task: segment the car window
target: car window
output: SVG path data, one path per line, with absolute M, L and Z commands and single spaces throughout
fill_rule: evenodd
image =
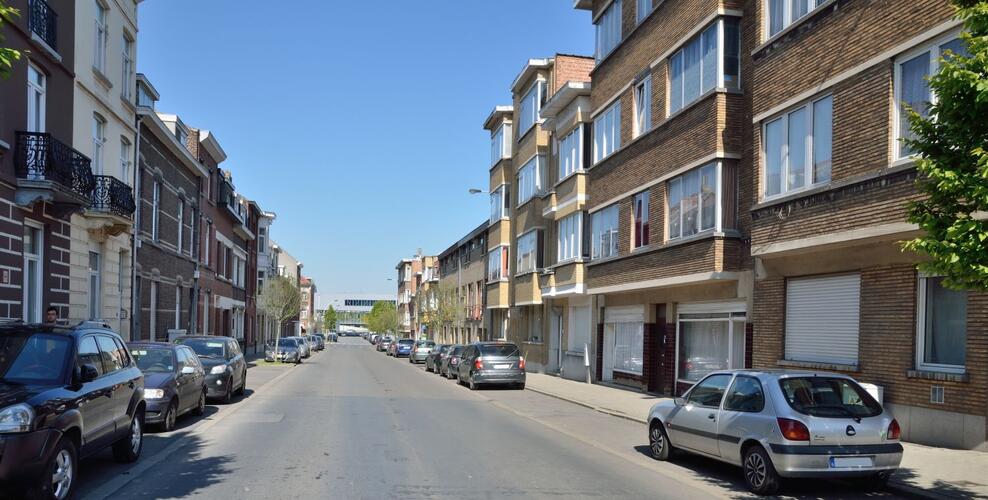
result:
M 708 407 L 719 407 L 726 388 L 732 376 L 724 373 L 710 376 L 699 383 L 690 391 L 687 402 L 701 406 Z
M 226 342 L 218 339 L 192 338 L 194 339 L 186 339 L 179 341 L 184 345 L 189 347 L 200 357 L 223 359 L 226 357 Z
M 39 333 L 31 335 L 18 335 L 0 336 L 0 380 L 21 383 L 57 383 L 63 381 L 65 377 L 65 372 L 71 353 L 71 347 L 70 340 L 66 337 Z
M 169 373 L 175 370 L 176 362 L 171 349 L 159 347 L 153 348 L 138 346 L 131 349 L 131 353 L 136 360 L 139 369 L 143 372 Z
M 81 366 L 86 364 L 90 364 L 96 368 L 97 372 L 101 375 L 105 373 L 99 349 L 98 350 L 96 339 L 92 336 L 87 336 L 81 340 L 78 348 L 77 363 Z
M 231 359 L 235 357 L 240 354 L 239 345 L 237 341 L 233 340 L 228 340 L 227 359 Z
M 124 367 L 128 367 L 132 364 L 132 360 L 127 349 L 125 345 L 121 340 L 117 338 L 112 338 L 117 347 L 117 351 L 119 355 Z
M 724 401 L 724 409 L 727 410 L 745 412 L 761 412 L 764 408 L 764 395 L 761 384 L 756 378 L 748 376 L 737 376 L 729 391 L 727 391 L 727 396 Z
M 105 373 L 110 373 L 119 370 L 123 368 L 123 362 L 117 349 L 117 347 L 112 338 L 104 335 L 97 335 L 96 337 L 104 367 Z
M 490 345 L 480 345 L 480 351 L 481 355 L 486 356 L 507 357 L 518 356 L 519 354 L 518 347 L 513 344 L 494 344 Z
M 185 352 L 187 357 L 187 364 L 196 368 L 202 367 L 198 358 L 192 350 L 184 347 L 179 350 Z
M 882 409 L 879 403 L 853 380 L 837 377 L 792 377 L 781 379 L 779 383 L 788 404 L 797 412 L 812 416 L 836 418 L 843 417 L 869 417 L 881 414 Z
M 180 371 L 187 366 L 191 366 L 189 362 L 189 357 L 187 353 L 181 349 L 176 350 L 177 364 L 178 370 Z

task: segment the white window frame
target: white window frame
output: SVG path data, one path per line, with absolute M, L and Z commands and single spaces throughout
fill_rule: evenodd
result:
M 618 242 L 620 222 L 620 209 L 619 204 L 615 203 L 592 213 L 591 216 L 591 259 L 594 260 L 605 258 L 613 257 L 619 254 L 619 242 Z M 608 220 L 613 217 L 614 224 L 613 227 L 598 227 L 598 220 L 602 224 L 606 212 Z M 607 252 L 603 252 L 602 235 L 606 232 L 608 239 Z M 616 212 L 611 216 L 610 210 Z
M 557 141 L 558 159 L 558 176 L 560 182 L 574 173 L 583 171 L 584 129 L 584 123 L 580 124 Z
M 129 186 L 132 185 L 132 175 L 131 170 L 132 162 L 131 158 L 132 150 L 132 143 L 125 137 L 121 135 L 120 164 L 122 178 L 121 180 Z
M 667 242 L 685 238 L 689 238 L 709 232 L 722 232 L 724 201 L 723 170 L 724 166 L 723 162 L 718 161 L 705 164 L 683 173 L 674 178 L 670 179 L 666 182 L 665 219 L 665 228 Z M 673 236 L 671 231 L 670 216 L 671 212 L 669 203 L 673 189 L 674 184 L 679 183 L 681 189 L 687 175 L 696 172 L 700 185 L 697 201 L 698 202 L 696 219 L 698 224 L 697 231 L 692 234 L 683 236 L 683 230 L 685 222 L 685 212 L 682 208 L 683 197 L 680 195 L 680 216 L 679 235 Z M 712 166 L 715 170 L 716 185 L 715 183 L 714 227 L 703 229 L 702 224 L 703 215 L 702 184 L 702 170 Z M 650 228 L 650 243 L 652 239 L 651 228 Z
M 104 171 L 103 165 L 104 153 L 104 146 L 106 142 L 105 132 L 107 121 L 100 115 L 94 112 L 93 117 L 92 139 L 93 147 L 92 170 L 94 175 L 102 175 Z
M 762 138 L 761 157 L 761 170 L 763 183 L 761 193 L 763 200 L 769 200 L 808 190 L 831 182 L 833 174 L 833 97 L 831 93 L 819 96 L 795 106 L 772 118 L 764 120 L 761 127 Z M 815 118 L 816 104 L 829 98 L 831 102 L 831 143 L 830 147 L 831 155 L 831 173 L 825 180 L 814 182 L 815 159 L 814 155 L 816 143 Z M 788 187 L 790 160 L 789 120 L 791 115 L 802 110 L 806 110 L 806 123 L 804 124 L 807 135 L 804 139 L 805 163 L 803 167 L 804 186 L 792 188 Z M 783 155 L 780 174 L 780 192 L 775 194 L 768 194 L 768 126 L 781 120 L 781 126 L 783 131 L 782 150 Z
M 583 224 L 583 212 L 575 212 L 557 221 L 557 263 L 563 263 L 576 260 L 582 258 Z
M 544 170 L 544 155 L 536 154 L 523 165 L 518 170 L 516 178 L 518 189 L 518 195 L 517 206 L 521 206 L 530 200 L 542 194 L 544 187 L 544 180 L 543 176 Z
M 594 118 L 593 127 L 594 134 L 593 139 L 593 148 L 594 164 L 598 163 L 611 155 L 621 147 L 621 102 L 619 98 L 607 108 Z
M 748 316 L 745 312 L 718 311 L 706 313 L 690 312 L 677 314 L 676 328 L 675 361 L 675 379 L 677 383 L 693 385 L 698 382 L 680 378 L 680 351 L 684 343 L 682 336 L 682 323 L 697 323 L 728 322 L 728 363 L 729 369 L 744 369 L 748 350 L 752 347 L 748 345 L 746 334 Z M 736 335 L 742 336 L 742 345 L 741 360 L 735 359 L 734 344 Z M 737 322 L 745 325 L 738 333 L 735 328 Z
M 637 330 L 637 336 L 641 338 L 642 342 L 638 346 L 640 349 L 637 353 L 644 362 L 644 323 L 637 321 L 620 321 L 618 322 L 607 322 L 604 324 L 605 332 L 605 337 L 609 337 L 610 345 L 609 350 L 611 372 L 639 376 L 643 375 L 644 363 L 642 365 L 642 370 L 637 371 L 620 368 L 615 367 L 617 351 L 618 330 L 620 325 L 634 325 Z
M 926 342 L 925 336 L 926 320 L 927 285 L 928 279 L 940 277 L 936 275 L 919 274 L 917 281 L 916 346 L 916 364 L 917 368 L 923 370 L 957 374 L 962 374 L 966 372 L 966 364 L 962 365 L 956 365 L 933 363 L 929 363 L 924 361 Z M 967 350 L 965 345 L 965 356 Z
M 152 192 L 152 238 L 154 241 L 158 241 L 160 228 L 160 206 L 161 186 L 161 182 L 156 179 L 153 181 Z
M 808 9 L 806 13 L 794 19 L 791 12 L 792 0 L 780 0 L 783 4 L 783 21 L 779 30 L 774 33 L 771 32 L 771 6 L 772 0 L 763 0 L 763 10 L 765 14 L 763 18 L 763 31 L 767 40 L 786 30 L 790 26 L 802 19 L 807 17 L 829 0 L 807 0 L 808 4 Z
M 491 141 L 491 168 L 502 160 L 511 156 L 511 142 L 512 124 L 509 122 L 502 122 L 495 130 L 492 134 Z
M 939 69 L 941 56 L 941 46 L 959 37 L 960 32 L 955 30 L 927 42 L 897 56 L 894 62 L 894 73 L 893 88 L 894 92 L 893 113 L 893 142 L 894 160 L 898 161 L 916 158 L 916 154 L 903 154 L 903 144 L 901 140 L 904 132 L 901 125 L 902 117 L 901 102 L 902 78 L 901 65 L 919 56 L 926 51 L 930 53 L 929 75 L 935 75 Z M 930 87 L 928 87 L 929 104 L 936 104 L 938 98 Z
M 715 90 L 729 88 L 736 89 L 740 88 L 740 65 L 738 69 L 737 81 L 727 85 L 725 70 L 725 60 L 728 56 L 726 38 L 727 34 L 726 25 L 727 21 L 739 23 L 738 17 L 722 16 L 706 26 L 671 54 L 667 60 L 668 76 L 666 96 L 666 109 L 667 117 L 687 108 L 692 104 L 699 101 L 702 97 Z M 699 86 L 697 96 L 691 100 L 687 100 L 684 62 L 686 48 L 694 43 L 698 44 L 699 56 L 697 73 Z M 713 87 L 704 89 L 703 42 L 704 35 L 716 37 L 715 69 L 716 73 L 714 80 Z M 673 81 L 673 66 L 678 64 L 681 82 L 679 103 L 675 103 L 673 99 L 674 86 Z M 737 47 L 740 53 L 740 43 Z
M 520 142 L 535 125 L 541 123 L 540 115 L 541 107 L 544 98 L 546 85 L 546 80 L 539 77 L 526 92 L 521 99 L 519 104 L 519 120 L 518 141 Z M 530 105 L 531 109 L 525 107 Z
M 133 38 L 125 31 L 121 37 L 122 43 L 121 52 L 122 56 L 121 73 L 121 97 L 128 102 L 132 100 L 135 85 L 134 80 L 135 69 L 133 52 L 134 42 Z
M 653 9 L 652 0 L 636 0 L 636 20 L 639 24 L 650 14 Z
M 539 241 L 538 229 L 533 229 L 519 235 L 516 240 L 516 267 L 514 275 L 518 276 L 538 271 Z
M 90 298 L 89 303 L 90 310 L 89 315 L 92 320 L 100 319 L 102 290 L 102 282 L 101 271 L 103 263 L 102 255 L 98 252 L 88 251 L 89 260 L 88 271 L 89 282 L 88 280 Z M 95 268 L 92 264 L 95 257 Z
M 491 209 L 491 213 L 489 223 L 493 224 L 501 220 L 509 218 L 510 206 L 509 196 L 505 196 L 510 193 L 509 184 L 504 183 L 500 185 L 491 191 L 490 197 Z
M 652 77 L 649 75 L 635 84 L 633 93 L 634 101 L 633 111 L 634 111 L 633 129 L 632 136 L 636 138 L 648 132 L 652 127 L 651 112 L 652 90 Z
M 101 73 L 105 73 L 106 69 L 108 30 L 108 19 L 109 8 L 98 0 L 93 0 L 96 9 L 94 21 L 94 52 L 93 67 Z
M 632 199 L 631 214 L 632 218 L 631 225 L 631 248 L 636 249 L 647 246 L 651 243 L 651 231 L 649 209 L 650 211 L 650 191 L 646 190 L 635 194 Z M 648 242 L 642 243 L 644 232 L 639 233 L 637 226 L 639 222 L 636 216 L 637 210 L 637 206 L 640 199 L 642 203 L 642 221 L 643 226 L 648 226 Z
M 28 94 L 27 105 L 27 132 L 46 132 L 46 112 L 47 90 L 47 75 L 31 62 L 29 62 L 28 67 L 27 90 Z M 41 83 L 38 83 L 31 77 L 36 75 Z M 41 109 L 35 109 L 39 104 Z
M 30 254 L 23 250 L 22 285 L 22 316 L 25 322 L 32 323 L 42 322 L 42 289 L 44 281 L 44 261 L 43 257 L 44 249 L 44 226 L 32 220 L 24 219 L 24 226 L 36 232 L 34 240 L 37 253 Z M 37 272 L 34 285 L 34 297 L 28 297 L 28 287 L 26 282 L 28 265 L 29 261 L 34 262 Z M 29 305 L 34 306 L 29 309 Z
M 507 267 L 504 254 L 510 248 L 506 245 L 500 245 L 488 251 L 487 258 L 487 273 L 486 277 L 488 283 L 503 281 L 507 281 L 510 270 Z M 497 272 L 493 273 L 495 255 L 496 257 L 496 266 Z
M 622 6 L 623 0 L 614 0 L 602 13 L 595 22 L 595 59 L 598 63 L 608 56 L 621 42 L 623 38 L 622 27 Z

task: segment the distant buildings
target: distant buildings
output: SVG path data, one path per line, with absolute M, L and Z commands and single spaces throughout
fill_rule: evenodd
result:
M 336 330 L 340 332 L 353 331 L 366 331 L 367 326 L 366 317 L 376 303 L 385 302 L 395 303 L 394 297 L 386 294 L 338 292 L 332 293 L 320 293 L 316 295 L 315 313 L 320 319 L 331 306 L 336 313 Z M 328 325 L 323 325 L 323 329 L 328 329 Z

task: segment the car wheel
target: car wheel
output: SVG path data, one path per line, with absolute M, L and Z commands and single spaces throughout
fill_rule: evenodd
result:
M 130 463 L 134 462 L 139 458 L 143 444 L 143 428 L 144 416 L 143 412 L 137 412 L 133 417 L 128 431 L 126 436 L 114 443 L 112 450 L 115 460 L 121 463 Z
M 245 392 L 246 384 L 246 379 L 247 373 L 245 368 L 242 378 L 242 382 L 239 388 L 236 392 L 237 397 L 238 396 L 243 396 Z
M 433 371 L 428 363 L 426 363 L 425 366 L 425 371 L 427 372 L 431 372 Z
M 57 444 L 54 452 L 36 486 L 27 492 L 29 498 L 63 500 L 71 497 L 75 489 L 75 481 L 78 471 L 78 460 L 76 447 L 70 439 L 62 438 Z
M 162 431 L 167 432 L 174 430 L 177 417 L 178 406 L 175 400 L 172 400 L 167 407 L 166 412 L 161 424 Z
M 649 444 L 652 456 L 654 459 L 662 461 L 668 460 L 671 449 L 667 434 L 664 430 L 662 423 L 657 421 L 650 426 L 649 437 Z
M 226 387 L 226 391 L 222 399 L 224 404 L 229 404 L 232 402 L 234 390 L 232 386 L 232 376 L 227 380 Z
M 474 391 L 478 389 L 478 385 L 475 382 L 472 377 L 468 380 L 468 386 L 471 391 Z
M 751 492 L 760 495 L 772 495 L 779 489 L 780 483 L 780 478 L 775 470 L 767 453 L 761 446 L 755 445 L 747 449 L 744 455 L 743 466 L 745 481 L 748 487 Z
M 199 400 L 196 406 L 192 411 L 192 414 L 196 416 L 200 416 L 205 413 L 206 399 L 206 391 L 205 389 L 201 392 Z

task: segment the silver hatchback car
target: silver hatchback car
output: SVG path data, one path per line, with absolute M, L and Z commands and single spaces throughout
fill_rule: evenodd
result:
M 861 477 L 871 489 L 883 488 L 902 460 L 899 424 L 880 404 L 851 377 L 834 373 L 775 370 L 733 370 L 713 372 L 692 387 L 683 397 L 663 401 L 653 406 L 649 414 L 649 441 L 653 457 L 666 461 L 674 448 L 710 457 L 742 467 L 746 483 L 753 493 L 767 495 L 776 492 L 783 478 L 811 477 L 820 478 Z

